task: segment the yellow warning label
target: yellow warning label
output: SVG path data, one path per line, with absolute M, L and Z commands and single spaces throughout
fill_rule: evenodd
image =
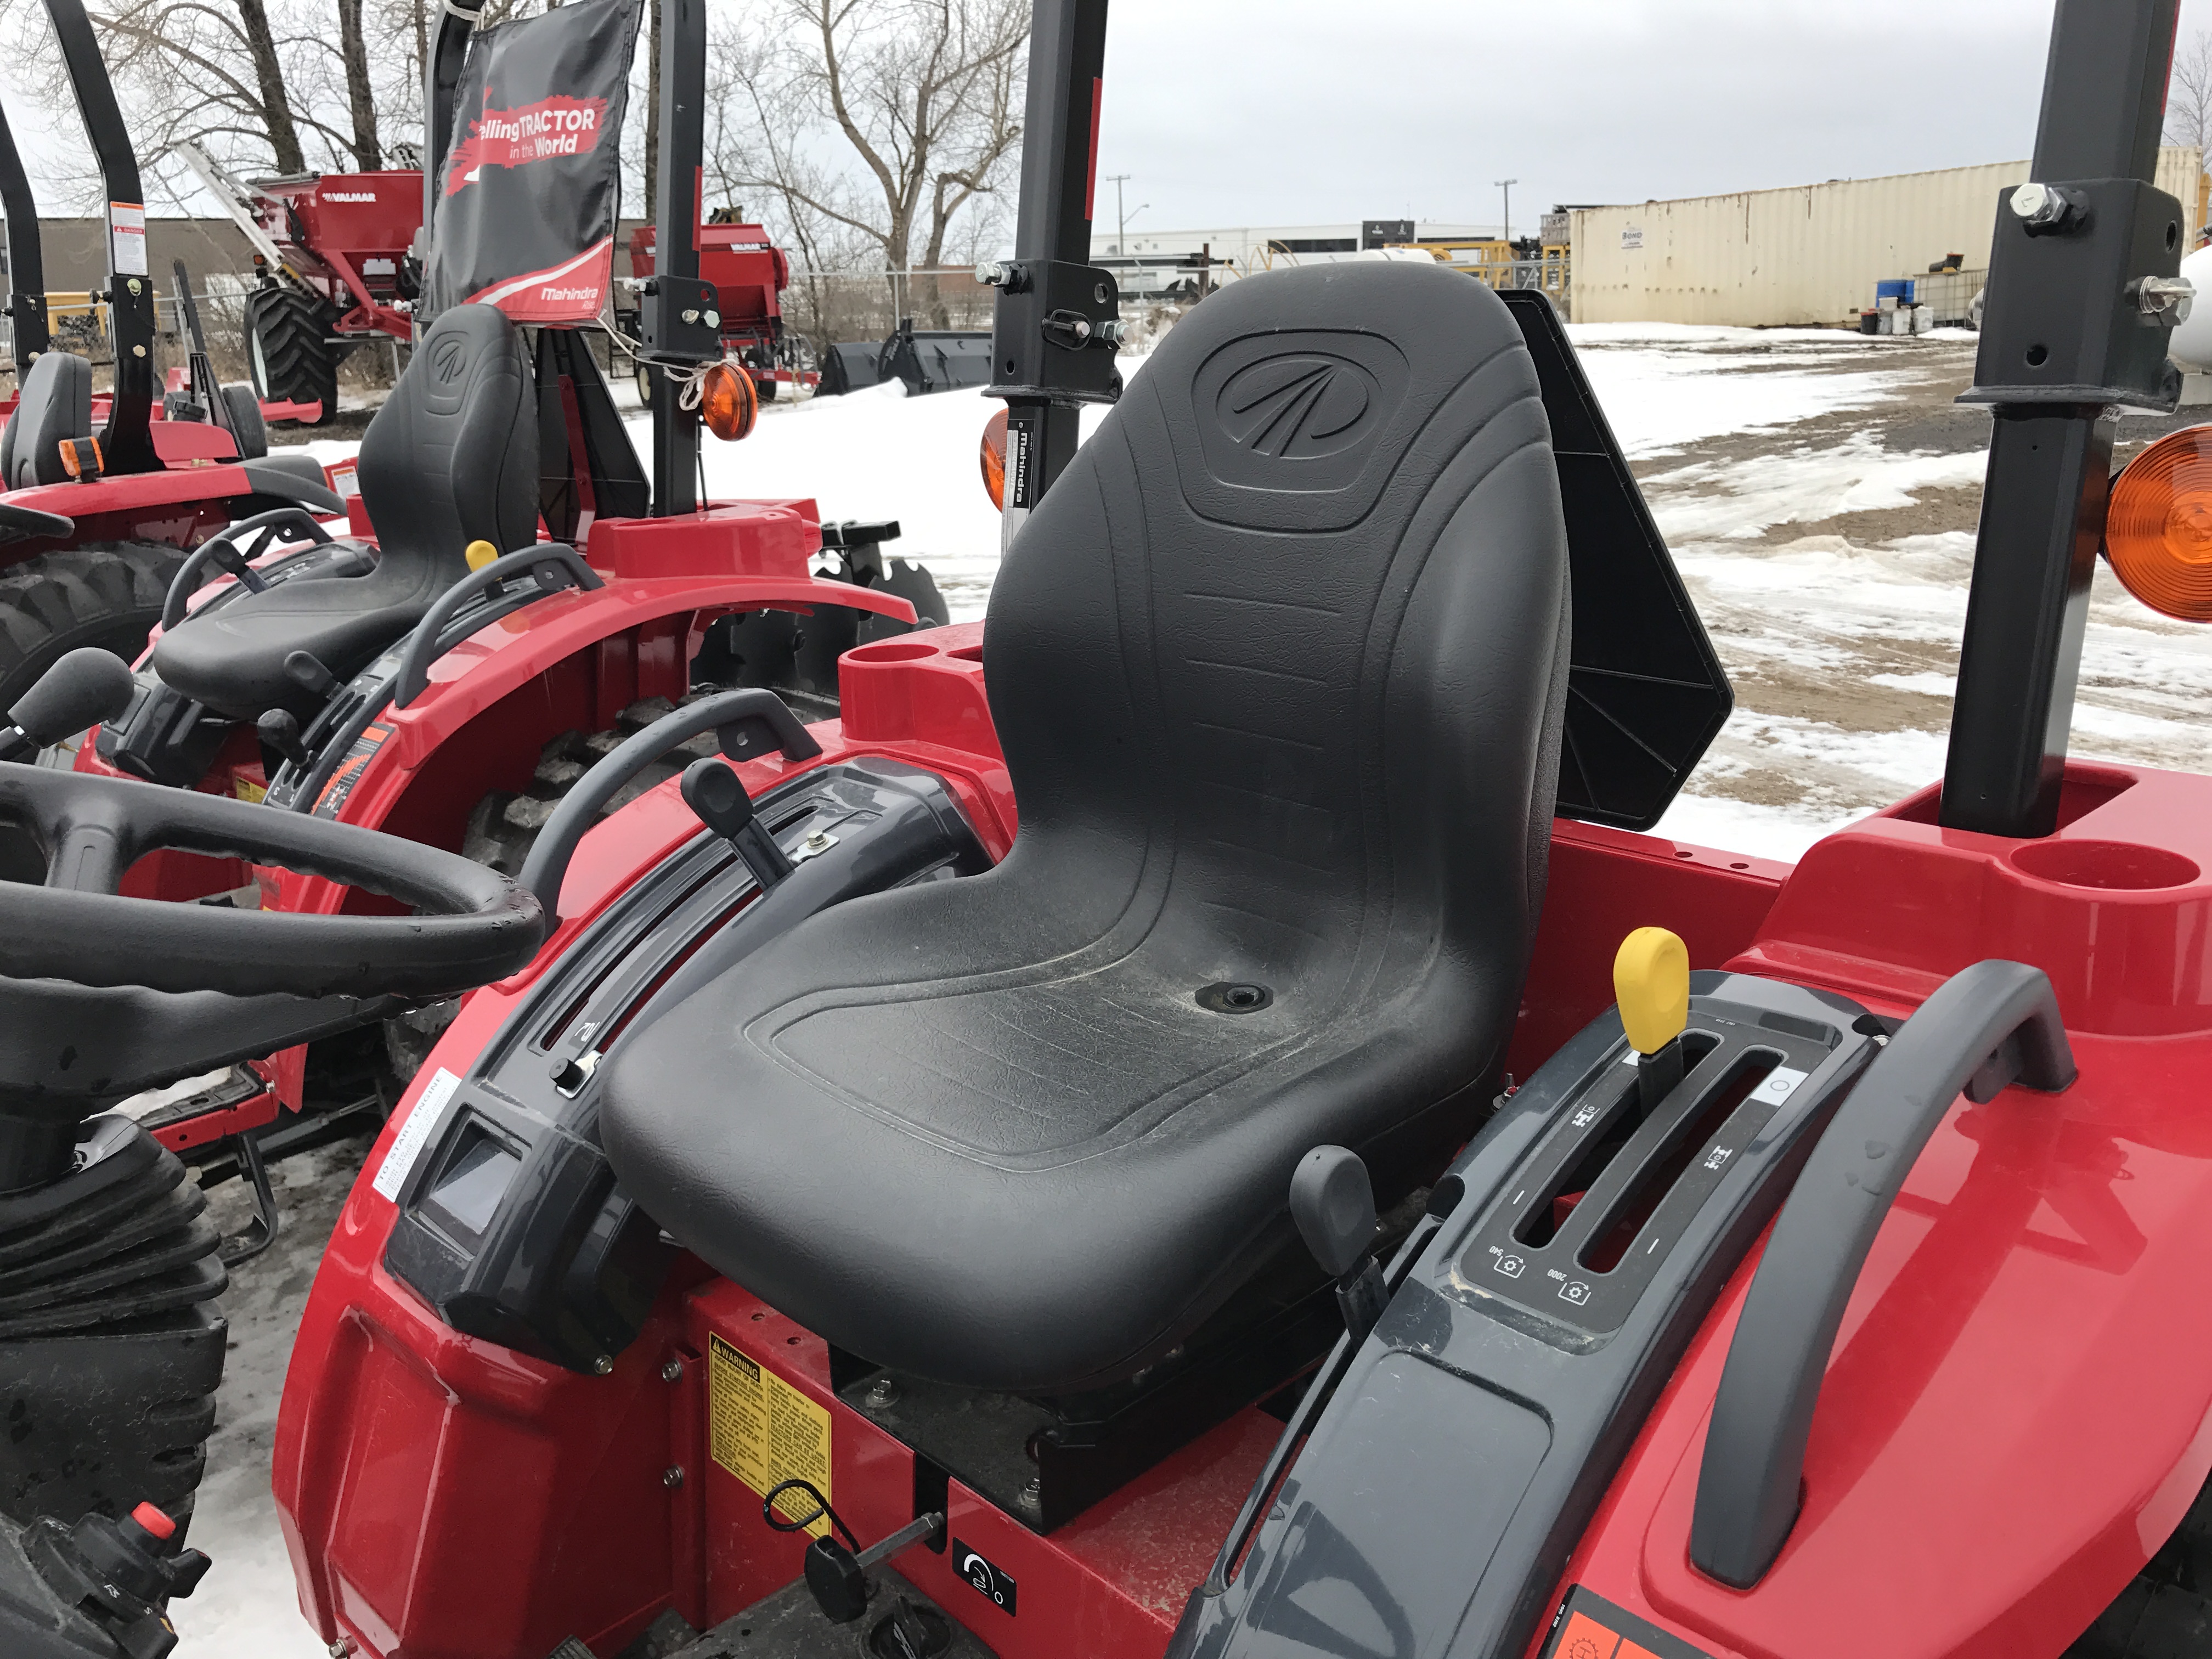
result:
M 264 800 L 267 792 L 265 788 L 255 785 L 246 779 L 234 775 L 233 781 L 233 791 L 236 799 L 252 804 L 260 804 Z
M 759 1495 L 789 1480 L 806 1480 L 828 1500 L 831 1499 L 830 1413 L 772 1371 L 767 1371 L 718 1335 L 710 1334 L 708 1376 L 710 1453 L 714 1462 Z M 804 1498 L 795 1494 L 778 1501 L 777 1510 L 789 1519 L 804 1513 L 809 1506 Z M 829 1533 L 828 1519 L 822 1516 L 805 1529 L 817 1538 Z

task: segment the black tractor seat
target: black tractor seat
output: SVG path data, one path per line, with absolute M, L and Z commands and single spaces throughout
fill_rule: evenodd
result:
M 248 720 L 279 707 L 306 717 L 319 699 L 283 672 L 288 655 L 305 650 L 344 681 L 417 623 L 441 592 L 468 573 L 465 549 L 481 539 L 504 553 L 535 539 L 538 494 L 537 413 L 532 374 L 514 325 L 495 307 L 471 303 L 442 313 L 420 343 L 390 398 L 372 421 L 362 443 L 356 478 L 380 547 L 374 567 L 363 575 L 286 581 L 187 619 L 163 635 L 151 663 L 167 685 L 223 714 Z
M 61 454 L 62 442 L 91 434 L 92 368 L 88 361 L 70 352 L 52 349 L 35 356 L 20 379 L 17 404 L 0 434 L 0 488 L 9 490 L 66 483 L 70 477 Z
M 1019 533 L 993 591 L 984 650 L 990 702 L 1021 811 L 1017 843 L 989 873 L 854 900 L 814 917 L 672 1010 L 603 1068 L 602 1134 L 625 1188 L 686 1247 L 788 1316 L 868 1361 L 964 1387 L 1053 1395 L 1125 1379 L 1172 1350 L 1291 1237 L 1286 1188 L 1297 1160 L 1318 1143 L 1347 1144 L 1367 1158 L 1386 1205 L 1433 1174 L 1478 1125 L 1496 1088 L 1542 897 L 1568 658 L 1568 566 L 1558 480 L 1532 359 L 1502 302 L 1452 270 L 1375 264 L 1296 270 L 1229 286 L 1179 324 Z

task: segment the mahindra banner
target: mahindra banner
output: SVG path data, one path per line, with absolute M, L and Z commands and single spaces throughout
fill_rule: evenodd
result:
M 440 172 L 422 312 L 426 320 L 453 305 L 472 301 L 495 304 L 518 323 L 584 323 L 599 316 L 610 289 L 619 193 L 619 137 L 641 0 L 576 0 L 541 15 L 480 31 L 471 43 L 456 98 L 453 141 Z

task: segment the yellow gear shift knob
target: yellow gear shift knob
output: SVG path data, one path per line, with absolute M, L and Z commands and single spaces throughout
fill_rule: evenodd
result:
M 499 550 L 488 540 L 478 539 L 470 542 L 465 550 L 465 561 L 471 572 L 480 569 L 499 557 Z
M 1640 1054 L 1655 1054 L 1682 1033 L 1687 1019 L 1689 966 L 1686 945 L 1677 935 L 1662 927 L 1643 927 L 1626 935 L 1617 953 L 1613 970 L 1616 999 L 1628 1040 Z

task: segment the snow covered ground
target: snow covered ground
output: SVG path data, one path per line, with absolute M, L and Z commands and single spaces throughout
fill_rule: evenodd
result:
M 1986 418 L 1949 403 L 1970 375 L 1973 336 L 1881 341 L 1833 332 L 1621 325 L 1571 328 L 1601 402 L 1637 471 L 1737 690 L 1738 709 L 1659 833 L 1774 858 L 1793 859 L 1824 832 L 1936 778 L 1942 768 L 1986 434 Z M 300 1619 L 267 1486 L 275 1407 L 297 1316 L 359 1146 L 298 1160 L 281 1170 L 288 1233 L 275 1250 L 238 1272 L 228 1304 L 235 1341 L 193 1540 L 217 1562 L 202 1591 L 179 1607 L 182 1659 L 244 1655 L 309 1659 L 324 1650 Z M 972 391 L 907 400 L 894 386 L 835 399 L 769 405 L 746 443 L 707 446 L 707 478 L 714 495 L 813 496 L 827 518 L 897 518 L 905 533 L 893 551 L 929 564 L 959 620 L 982 615 L 997 563 L 1000 520 L 980 484 L 976 444 L 994 405 Z M 2212 771 L 2212 634 L 2163 621 L 2129 599 L 2099 570 L 2073 737 L 2077 753 Z M 355 444 L 315 444 L 325 459 L 351 452 Z

